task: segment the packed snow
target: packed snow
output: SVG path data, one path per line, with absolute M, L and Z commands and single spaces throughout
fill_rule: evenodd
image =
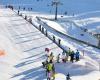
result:
M 13 11 L 7 8 L 8 9 L 6 9 L 2 7 L 0 9 L 0 80 L 47 80 L 45 70 L 42 66 L 42 62 L 46 60 L 46 56 L 45 48 L 50 48 L 50 52 L 53 52 L 55 57 L 54 59 L 56 60 L 56 58 L 59 53 L 62 54 L 63 51 L 52 41 L 49 39 L 37 29 L 35 28 L 37 27 L 44 22 L 45 24 L 41 25 L 47 29 L 50 36 L 55 35 L 57 39 L 61 39 L 61 43 L 64 48 L 66 49 L 70 48 L 75 51 L 78 49 L 80 52 L 80 61 L 76 62 L 73 63 L 69 61 L 65 63 L 63 63 L 60 59 L 61 63 L 58 63 L 54 62 L 56 70 L 55 79 L 56 80 L 66 80 L 66 76 L 69 72 L 72 80 L 99 80 L 100 78 L 100 49 L 95 48 L 73 40 L 69 38 L 62 34 L 62 33 L 79 38 L 80 40 L 80 34 L 84 32 L 80 29 L 80 27 L 84 27 L 88 29 L 88 32 L 100 33 L 100 28 L 99 21 L 100 23 L 99 10 L 99 5 L 100 1 L 98 0 L 94 1 L 88 0 L 81 0 L 83 1 L 78 0 L 78 2 L 72 3 L 71 4 L 72 0 L 68 1 L 69 2 L 62 0 L 63 4 L 62 6 L 61 4 L 59 9 L 62 13 L 58 12 L 61 14 L 59 15 L 58 16 L 58 21 L 51 20 L 55 17 L 52 13 L 53 9 L 50 5 L 49 7 L 48 4 L 51 4 L 50 0 L 45 2 L 45 0 L 41 0 L 37 1 L 38 0 L 31 1 L 33 0 L 28 1 L 22 0 L 24 1 L 17 1 L 2 0 L 0 4 L 12 4 L 15 8 L 16 6 L 16 10 Z M 34 8 L 32 12 L 26 11 L 20 11 L 24 16 L 27 15 L 27 16 L 32 18 L 32 23 L 36 26 L 34 26 L 28 22 L 22 17 L 17 14 L 18 5 L 19 6 L 24 7 L 25 5 L 28 9 L 28 7 L 33 7 L 31 6 L 37 7 L 39 4 L 38 8 Z M 98 42 L 96 38 L 87 33 L 85 33 L 85 38 L 82 37 L 81 40 L 85 40 L 97 45 Z M 64 12 L 67 9 L 68 13 L 68 15 L 63 15 L 63 17 L 61 17 Z M 37 20 L 37 15 L 42 21 L 42 23 Z M 34 2 L 35 4 L 34 5 L 29 2 Z M 72 5 L 69 5 L 65 6 L 66 3 Z M 49 27 L 45 25 L 48 23 Z M 71 23 L 75 23 L 75 26 L 74 24 L 72 25 Z M 46 7 L 48 5 L 49 9 Z M 66 22 L 66 21 L 70 21 L 71 22 Z M 73 13 L 75 13 L 74 17 Z M 94 6 L 91 5 L 94 4 Z M 73 5 L 73 9 L 72 6 L 70 6 Z M 45 7 L 40 7 L 43 6 Z

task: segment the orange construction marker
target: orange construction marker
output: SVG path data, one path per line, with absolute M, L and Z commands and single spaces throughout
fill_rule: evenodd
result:
M 0 50 L 0 56 L 4 56 L 5 55 L 5 51 L 4 50 Z

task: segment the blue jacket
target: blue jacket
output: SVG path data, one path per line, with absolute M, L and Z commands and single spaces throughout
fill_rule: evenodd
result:
M 79 55 L 80 55 L 78 51 L 77 51 L 75 55 L 77 56 L 75 57 L 79 57 Z

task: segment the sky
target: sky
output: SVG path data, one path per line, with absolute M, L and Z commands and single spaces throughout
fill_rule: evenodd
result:
M 81 13 L 92 11 L 99 11 L 100 9 L 100 0 L 61 0 L 59 1 L 63 4 L 58 6 L 60 7 L 59 8 L 58 13 L 63 14 L 66 10 L 70 16 L 71 15 L 74 13 L 76 14 Z M 24 6 L 22 5 L 26 6 L 25 5 L 29 7 L 32 7 L 34 11 L 39 11 L 44 12 L 42 11 L 50 12 L 50 10 L 53 14 L 54 10 L 54 7 L 50 6 L 47 6 L 51 4 L 52 0 L 39 0 L 41 1 L 33 0 L 0 0 L 0 4 L 13 4 L 19 6 L 17 5 Z

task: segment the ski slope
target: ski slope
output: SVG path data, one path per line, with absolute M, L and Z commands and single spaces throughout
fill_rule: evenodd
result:
M 42 68 L 42 66 L 41 62 L 45 60 L 46 59 L 44 49 L 45 47 L 49 47 L 51 50 L 55 55 L 56 58 L 57 54 L 62 53 L 62 50 L 59 48 L 51 41 L 42 34 L 33 26 L 26 21 L 21 17 L 20 17 L 14 12 L 8 9 L 2 9 L 0 8 L 0 52 L 3 50 L 4 54 L 0 56 L 0 80 L 46 80 L 45 71 L 46 70 Z M 70 20 L 76 24 L 77 26 L 88 29 L 88 32 L 99 33 L 100 33 L 100 23 L 99 25 L 100 19 L 100 1 L 98 0 L 79 0 L 75 1 L 71 0 L 60 0 L 63 5 L 59 5 L 58 15 L 59 13 L 58 18 L 59 19 L 56 23 L 55 21 L 43 20 L 50 25 L 55 29 L 48 28 L 50 27 L 46 27 L 49 31 L 50 35 L 54 35 L 62 40 L 62 42 L 61 42 L 66 50 L 69 46 L 72 50 L 76 51 L 78 48 L 81 53 L 81 60 L 78 62 L 70 63 L 72 62 L 67 62 L 66 64 L 62 63 L 55 63 L 56 71 L 56 79 L 54 80 L 66 80 L 66 74 L 69 72 L 71 75 L 71 79 L 74 80 L 99 80 L 100 78 L 99 64 L 100 62 L 100 50 L 80 43 L 70 39 L 56 32 L 55 31 L 54 29 L 62 32 L 65 33 L 71 32 L 70 34 L 76 33 L 78 29 L 78 36 L 74 34 L 73 36 L 76 36 L 80 38 L 79 36 L 81 32 L 82 33 L 80 29 L 75 26 L 74 26 L 70 28 L 69 26 L 73 24 L 69 23 L 66 23 L 66 20 Z M 37 22 L 36 16 L 51 19 L 55 18 L 54 17 L 54 7 L 50 6 L 52 0 L 38 0 L 40 1 L 34 0 L 0 0 L 0 5 L 12 4 L 15 8 L 17 11 L 19 6 L 21 7 L 21 12 L 22 14 L 26 14 L 28 17 L 32 17 L 33 22 L 37 27 L 40 23 Z M 82 39 L 90 41 L 92 43 L 97 45 L 97 41 L 95 39 L 87 38 L 89 39 L 85 38 L 82 37 Z M 32 13 L 28 11 L 28 7 L 29 8 L 33 7 Z M 23 7 L 26 7 L 26 11 L 23 11 Z M 82 50 L 83 51 L 84 50 L 85 55 L 83 56 Z M 65 11 L 67 11 L 67 15 L 64 15 Z M 73 29 L 73 31 L 69 31 L 72 29 Z M 4 6 L 0 6 L 1 7 L 3 7 Z
M 45 71 L 42 67 L 42 66 L 41 62 L 45 60 L 45 55 L 44 48 L 47 47 L 48 47 L 54 52 L 55 56 L 60 53 L 62 53 L 62 50 L 59 48 L 51 41 L 42 34 L 33 26 L 26 21 L 21 17 L 19 16 L 14 12 L 8 9 L 0 9 L 0 13 L 3 13 L 1 14 L 0 15 L 0 29 L 0 46 L 1 50 L 4 50 L 6 54 L 4 56 L 0 56 L 0 65 L 1 63 L 0 70 L 0 80 L 46 80 Z M 57 63 L 55 64 L 56 70 L 56 80 L 65 80 L 66 77 L 64 76 L 69 72 L 70 72 L 72 80 L 87 80 L 89 79 L 94 80 L 98 80 L 100 77 L 99 67 L 99 63 L 100 57 L 99 50 L 91 50 L 94 48 L 83 48 L 86 49 L 86 52 L 85 56 L 81 56 L 81 60 L 78 62 L 73 63 L 69 62 L 65 63 L 67 64 L 62 63 L 58 64 Z M 71 43 L 66 43 L 73 49 L 75 49 L 79 47 L 78 45 L 73 42 Z M 94 51 L 92 52 L 96 54 L 91 54 L 90 51 L 89 50 Z M 74 43 L 75 46 L 70 46 Z M 35 13 L 38 15 L 41 15 L 39 14 Z M 36 23 L 35 20 L 34 23 Z M 88 53 L 87 53 L 88 51 L 90 52 Z
M 58 54 L 57 50 L 58 51 L 60 52 L 58 53 L 62 53 L 62 50 L 55 45 L 52 41 L 47 38 L 40 32 L 26 21 L 10 10 L 4 9 L 0 9 L 0 13 L 3 13 L 0 16 L 3 19 L 1 20 L 0 21 L 1 27 L 0 27 L 2 31 L 0 33 L 1 40 L 0 43 L 0 49 L 3 50 L 1 49 L 5 50 L 6 53 L 5 56 L 0 56 L 0 64 L 3 66 L 0 66 L 0 80 L 8 80 L 10 78 L 12 80 L 18 80 L 22 78 L 23 80 L 26 76 L 27 79 L 28 69 L 30 72 L 31 73 L 33 71 L 37 71 L 37 73 L 35 72 L 34 76 L 33 77 L 34 79 L 38 77 L 40 79 L 42 78 L 40 77 L 47 78 L 44 75 L 46 74 L 40 75 L 46 71 L 42 68 L 42 66 L 41 62 L 45 60 L 46 59 L 45 56 L 46 55 L 44 50 L 45 50 L 46 47 L 49 47 L 53 52 Z M 23 75 L 26 75 L 24 78 Z M 28 75 L 30 76 L 33 74 Z M 42 75 L 39 77 L 37 76 Z M 38 71 L 39 70 L 41 71 Z M 4 77 L 5 76 L 7 77 Z

